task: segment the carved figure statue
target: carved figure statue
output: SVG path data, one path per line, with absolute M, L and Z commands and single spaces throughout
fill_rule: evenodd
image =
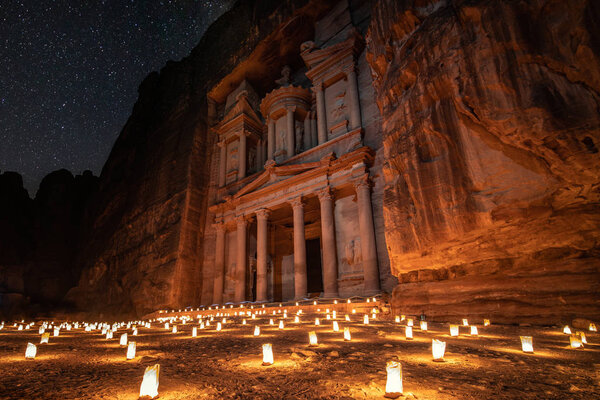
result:
M 234 170 L 238 169 L 238 156 L 237 151 L 232 151 L 230 154 L 230 161 L 231 169 Z
M 360 239 L 356 238 L 348 242 L 345 247 L 345 260 L 348 265 L 353 266 L 361 262 L 362 261 L 362 257 L 360 243 Z
M 252 150 L 248 152 L 248 158 L 249 166 L 252 171 L 255 171 L 256 169 L 256 152 Z
M 282 74 L 281 78 L 277 79 L 275 82 L 279 85 L 283 87 L 286 87 L 290 85 L 290 82 L 291 68 L 287 65 L 283 67 L 281 74 Z
M 280 130 L 278 135 L 279 137 L 279 145 L 280 143 L 279 149 L 282 150 L 286 149 L 286 134 L 285 130 Z
M 303 141 L 304 127 L 302 123 L 298 121 L 296 121 L 295 126 L 295 153 L 298 154 L 302 152 L 303 145 Z
M 345 104 L 345 96 L 346 92 L 343 91 L 335 96 L 334 101 L 333 107 L 331 113 L 334 122 L 339 122 L 345 118 L 347 106 Z

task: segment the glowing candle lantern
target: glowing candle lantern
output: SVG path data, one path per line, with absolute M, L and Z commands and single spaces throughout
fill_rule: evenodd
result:
M 478 334 L 478 328 L 474 325 L 470 327 L 470 335 L 473 336 L 477 336 Z
M 337 321 L 333 321 L 333 330 L 334 332 L 338 332 L 339 330 L 339 326 Z
M 576 334 L 578 336 L 581 338 L 581 342 L 584 344 L 587 344 L 587 339 L 585 333 L 582 331 L 577 331 Z
M 589 331 L 596 332 L 597 332 L 597 328 L 595 324 L 594 323 L 590 323 L 589 326 Z
M 270 325 L 274 325 L 274 320 L 271 318 L 269 323 Z
M 204 329 L 205 327 L 205 326 L 204 322 L 201 322 L 200 325 L 200 329 Z
M 227 322 L 226 318 L 223 318 L 222 321 L 223 324 L 226 324 Z
M 410 317 L 407 321 L 407 326 L 412 326 L 410 327 L 414 326 L 414 320 L 411 318 Z
M 113 332 L 110 330 L 108 330 L 106 334 L 106 339 L 109 340 L 107 339 L 112 339 L 113 337 Z
M 459 326 L 457 325 L 450 325 L 450 335 L 453 337 L 459 336 Z
M 400 317 L 398 316 L 395 317 L 395 322 L 398 323 L 400 323 Z
M 20 331 L 24 330 L 23 329 L 23 325 L 19 325 L 17 330 Z
M 328 314 L 327 313 L 326 318 L 327 320 L 331 320 L 331 316 Z
M 352 314 L 356 314 L 356 309 L 352 309 Z
M 573 348 L 579 348 L 583 347 L 583 345 L 580 337 L 576 335 L 571 335 L 570 338 L 570 347 Z
M 55 327 L 53 331 L 53 336 L 55 337 L 59 336 L 59 328 L 57 327 Z
M 520 338 L 522 346 L 522 351 L 526 353 L 533 353 L 533 340 L 531 336 L 520 336 Z
M 468 319 L 464 318 L 462 320 L 462 324 L 463 326 L 467 326 L 469 325 L 468 323 Z
M 446 346 L 446 342 L 441 341 L 436 339 L 432 339 L 432 350 L 433 360 L 437 362 L 439 362 L 443 361 Z
M 25 358 L 28 359 L 35 359 L 35 358 L 37 351 L 37 347 L 33 344 L 28 342 L 25 354 Z
M 488 319 L 484 319 L 484 326 L 490 326 L 490 320 Z
M 427 321 L 420 321 L 420 329 L 423 331 L 427 331 L 428 329 L 428 325 Z
M 405 326 L 405 338 L 408 340 L 412 340 L 413 338 L 413 327 L 411 326 Z
M 170 329 L 169 328 L 169 323 L 168 322 L 164 324 L 165 331 L 166 330 Z
M 128 360 L 134 359 L 135 358 L 136 348 L 136 342 L 129 342 L 128 344 L 126 358 Z
M 252 320 L 256 319 L 256 315 L 254 313 L 251 315 L 251 319 L 254 319 Z
M 309 334 L 309 346 L 313 347 L 318 346 L 318 342 L 316 332 L 314 331 L 310 331 Z
M 284 324 L 283 320 L 280 320 L 279 323 L 278 329 L 283 330 L 284 328 Z
M 563 332 L 564 334 L 568 334 L 570 335 L 572 333 L 570 328 L 567 324 L 565 327 L 564 325 Z
M 345 320 L 349 322 L 351 322 L 351 320 L 348 314 L 345 315 Z
M 351 337 L 350 330 L 348 327 L 345 327 L 344 330 L 344 340 L 347 341 L 351 341 Z
M 40 327 L 38 331 L 40 335 L 44 333 L 45 332 L 45 328 L 44 327 Z
M 372 319 L 375 320 L 376 318 L 376 314 L 374 313 L 372 313 Z
M 127 341 L 128 343 L 127 337 L 127 333 L 123 333 L 120 337 L 120 346 L 127 346 Z
M 283 318 L 286 319 L 287 319 L 287 311 L 284 311 Z
M 386 366 L 387 376 L 386 386 L 385 393 L 384 397 L 393 399 L 397 398 L 401 396 L 403 392 L 402 377 L 402 373 L 401 364 L 396 361 L 388 361 Z
M 334 310 L 332 313 L 332 318 L 335 319 L 337 318 L 337 312 Z
M 370 301 L 370 299 L 365 300 L 367 301 L 368 304 Z
M 254 336 L 259 336 L 260 334 L 260 328 L 259 326 L 255 326 L 254 332 Z
M 243 319 L 242 324 L 242 325 L 246 325 L 247 324 L 246 319 Z
M 273 364 L 274 362 L 272 348 L 272 344 L 270 343 L 266 343 L 262 345 L 263 355 L 263 360 L 262 365 L 264 366 L 268 366 Z
M 136 328 L 134 328 L 132 334 L 133 336 L 137 336 L 138 334 L 138 329 Z
M 297 323 L 301 322 L 300 321 L 298 316 L 295 316 L 294 322 Z
M 177 326 L 175 325 L 173 325 L 172 329 L 172 333 L 177 333 Z
M 350 298 L 349 300 L 348 298 L 347 303 L 350 304 L 351 302 Z
M 319 318 L 315 318 L 315 326 L 319 326 L 320 324 Z
M 222 326 L 221 322 L 217 322 L 216 330 L 219 331 L 221 331 L 222 327 Z
M 313 301 L 313 305 L 317 305 L 317 302 L 315 301 Z
M 197 337 L 197 327 L 193 327 L 192 330 L 192 337 Z
M 369 318 L 367 314 L 365 314 L 363 320 L 363 324 L 368 325 L 369 323 Z
M 140 389 L 140 398 L 147 396 L 153 399 L 158 397 L 159 376 L 160 366 L 159 364 L 155 364 L 154 366 L 150 366 L 146 368 Z
M 49 343 L 49 339 L 50 335 L 49 332 L 46 332 L 42 334 L 40 344 L 47 343 Z
M 210 321 L 206 321 L 205 327 L 206 326 L 210 326 Z

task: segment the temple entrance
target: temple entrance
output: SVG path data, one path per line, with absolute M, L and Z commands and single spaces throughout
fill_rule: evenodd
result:
M 309 297 L 314 297 L 314 295 L 319 295 L 323 290 L 322 270 L 321 259 L 321 255 L 320 238 L 306 240 L 307 271 L 307 290 Z

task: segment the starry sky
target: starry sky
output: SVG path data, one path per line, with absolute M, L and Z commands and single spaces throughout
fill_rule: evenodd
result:
M 234 0 L 84 0 L 0 0 L 0 172 L 15 171 L 21 174 L 31 197 L 35 195 L 41 179 L 50 172 L 64 167 L 77 175 L 88 169 L 99 175 L 111 149 L 137 98 L 137 88 L 147 74 L 161 68 L 169 59 L 178 60 L 186 56 L 198 42 L 210 23 L 233 5 Z

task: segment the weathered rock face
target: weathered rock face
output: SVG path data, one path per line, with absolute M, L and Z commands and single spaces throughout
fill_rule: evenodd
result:
M 75 285 L 80 274 L 77 266 L 72 263 L 74 251 L 79 245 L 79 230 L 86 205 L 89 198 L 95 191 L 97 180 L 89 171 L 75 177 L 67 170 L 60 170 L 47 175 L 41 183 L 35 199 L 31 200 L 23 187 L 22 178 L 17 173 L 7 172 L 0 175 L 0 313 L 10 316 L 23 311 L 26 305 L 30 311 L 42 310 L 46 307 L 53 307 L 60 303 L 67 291 Z
M 202 244 L 207 206 L 207 197 L 213 135 L 208 133 L 206 92 L 226 75 L 244 74 L 250 77 L 267 69 L 277 70 L 285 60 L 285 49 L 278 45 L 282 37 L 313 26 L 315 18 L 330 6 L 328 2 L 287 0 L 283 1 L 241 1 L 210 27 L 189 57 L 179 62 L 169 62 L 164 69 L 147 77 L 139 89 L 139 98 L 101 173 L 99 194 L 89 209 L 85 228 L 86 236 L 77 260 L 84 269 L 78 286 L 69 292 L 68 299 L 87 311 L 110 311 L 112 315 L 119 313 L 133 313 L 139 315 L 161 308 L 182 307 L 199 304 L 202 285 Z M 258 51 L 258 58 L 247 58 L 259 46 L 276 52 Z M 288 23 L 293 14 L 295 18 L 294 23 Z
M 380 0 L 374 5 L 366 53 L 373 73 L 378 105 L 383 119 L 384 148 L 387 160 L 384 204 L 386 236 L 392 270 L 400 281 L 393 294 L 394 307 L 401 311 L 448 317 L 478 314 L 489 315 L 498 320 L 556 320 L 577 315 L 600 318 L 600 166 L 598 150 L 600 135 L 600 5 L 593 1 L 410 1 Z

